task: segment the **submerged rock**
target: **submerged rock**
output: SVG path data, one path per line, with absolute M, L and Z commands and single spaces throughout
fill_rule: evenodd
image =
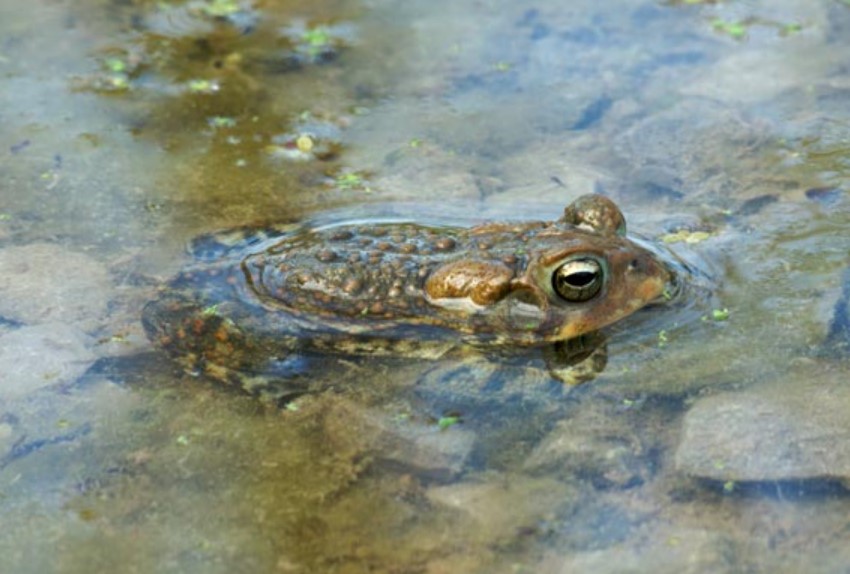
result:
M 103 265 L 91 257 L 51 243 L 37 243 L 0 250 L 0 318 L 21 323 L 30 324 L 57 321 L 75 324 L 86 330 L 95 326 L 105 316 L 112 285 L 107 272 Z
M 364 406 L 336 397 L 331 397 L 324 400 L 323 429 L 328 441 L 336 451 L 359 453 L 358 458 L 366 456 L 390 462 L 412 471 L 441 478 L 446 478 L 458 474 L 463 468 L 475 443 L 475 433 L 455 427 L 442 430 L 435 424 L 428 424 L 397 416 L 377 408 Z
M 52 498 L 47 492 L 56 492 L 56 481 L 62 481 L 68 488 L 82 480 L 75 472 L 68 473 L 69 468 L 79 469 L 80 459 L 93 456 L 91 451 L 83 455 L 77 447 L 89 437 L 103 429 L 109 428 L 107 440 L 118 440 L 114 424 L 131 409 L 139 404 L 135 393 L 102 377 L 87 378 L 84 390 L 71 389 L 66 392 L 56 392 L 52 389 L 33 392 L 21 397 L 4 398 L 0 403 L 0 471 L 11 465 L 18 466 L 11 473 L 23 473 L 28 477 L 23 488 L 30 493 L 41 492 L 44 497 L 41 502 L 63 504 L 68 501 L 60 497 Z M 11 497 L 17 496 L 13 491 L 5 493 Z M 110 417 L 104 417 L 103 412 L 108 409 Z
M 0 401 L 20 397 L 43 387 L 73 383 L 89 368 L 96 358 L 94 353 L 90 350 L 90 340 L 86 335 L 74 327 L 60 323 L 50 323 L 41 325 L 21 328 L 7 333 L 0 336 Z
M 648 572 L 659 574 L 707 573 L 711 572 L 724 573 L 733 569 L 734 545 L 730 539 L 718 533 L 704 530 L 663 527 L 636 545 L 624 544 L 604 549 L 563 555 L 551 552 L 534 571 L 544 574 L 564 574 L 578 572 L 592 572 L 596 574 L 614 574 Z
M 846 479 L 850 478 L 850 402 L 850 388 L 840 381 L 847 379 L 825 368 L 822 378 L 808 373 L 790 373 L 786 380 L 763 385 L 743 392 L 721 394 L 699 400 L 684 417 L 681 439 L 675 454 L 675 465 L 678 470 L 692 476 L 723 481 L 772 481 L 814 479 Z
M 432 487 L 426 492 L 427 499 L 432 503 L 459 511 L 471 522 L 470 527 L 477 539 L 493 544 L 513 539 L 524 531 L 534 531 L 557 513 L 566 513 L 580 500 L 575 486 L 549 478 L 535 478 L 519 476 L 499 476 L 494 474 L 479 481 L 468 481 L 449 485 Z
M 575 476 L 589 479 L 596 488 L 629 488 L 641 485 L 652 477 L 654 460 L 650 453 L 657 446 L 643 436 L 656 436 L 657 432 L 642 432 L 641 425 L 652 425 L 657 420 L 641 421 L 640 417 L 646 417 L 649 409 L 640 409 L 639 414 L 629 412 L 608 401 L 584 401 L 581 407 L 560 421 L 556 425 L 536 447 L 525 461 L 524 469 L 536 474 L 553 473 L 563 476 Z M 650 416 L 656 420 L 660 415 Z

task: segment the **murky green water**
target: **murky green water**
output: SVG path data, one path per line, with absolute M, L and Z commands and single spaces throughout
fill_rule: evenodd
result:
M 565 2 L 217 1 L 0 1 L 0 554 L 1 572 L 545 572 L 835 572 L 847 567 L 850 461 L 846 359 L 826 341 L 850 249 L 849 5 L 845 0 L 749 2 Z M 591 191 L 605 192 L 619 203 L 633 229 L 656 241 L 682 230 L 701 241 L 674 247 L 707 268 L 715 292 L 695 313 L 668 313 L 612 332 L 607 368 L 595 381 L 574 389 L 560 389 L 539 366 L 461 357 L 447 361 L 329 357 L 312 379 L 325 389 L 281 408 L 186 375 L 150 347 L 138 322 L 142 306 L 188 258 L 183 245 L 196 234 L 239 225 L 328 217 L 398 214 L 469 222 L 483 218 L 557 218 L 570 199 Z

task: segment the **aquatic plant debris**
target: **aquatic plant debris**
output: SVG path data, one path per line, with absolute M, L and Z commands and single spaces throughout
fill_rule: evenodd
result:
M 741 40 L 745 39 L 750 28 L 754 26 L 760 26 L 776 30 L 779 36 L 784 37 L 798 33 L 803 30 L 803 25 L 796 22 L 784 23 L 774 20 L 758 18 L 749 18 L 735 22 L 716 18 L 711 23 L 713 29 L 718 32 L 723 33 L 737 40 Z
M 729 317 L 730 314 L 728 308 L 724 308 L 720 309 L 716 309 L 712 310 L 711 316 L 713 320 L 718 321 L 726 321 Z
M 309 24 L 303 20 L 286 27 L 281 30 L 282 35 L 291 43 L 294 57 L 300 64 L 322 64 L 335 60 L 341 49 L 350 43 L 353 36 L 350 24 L 333 24 L 321 23 Z
M 232 0 L 210 0 L 200 6 L 200 10 L 209 16 L 214 17 L 222 18 L 233 15 L 240 10 L 239 4 Z
M 672 243 L 683 242 L 689 244 L 699 243 L 711 237 L 711 233 L 704 231 L 694 231 L 683 229 L 675 232 L 666 234 L 661 237 L 660 240 L 665 243 Z
M 187 86 L 190 92 L 201 94 L 211 94 L 219 91 L 220 87 L 218 83 L 214 81 L 203 79 L 193 79 L 188 82 Z
M 303 41 L 312 47 L 321 48 L 330 44 L 332 38 L 328 28 L 322 25 L 320 25 L 313 28 L 306 30 L 302 36 Z
M 110 57 L 105 60 L 104 64 L 107 69 L 113 72 L 123 72 L 127 71 L 127 64 L 123 59 L 115 57 Z
M 308 111 L 299 114 L 290 131 L 273 136 L 269 145 L 265 147 L 266 153 L 273 157 L 293 161 L 328 160 L 334 158 L 342 148 L 340 140 L 341 127 L 345 126 L 347 122 L 344 117 L 328 117 L 316 116 Z
M 302 152 L 307 153 L 311 152 L 314 146 L 314 142 L 310 135 L 306 134 L 301 134 L 296 140 L 296 147 Z
M 451 415 L 442 417 L 436 422 L 440 430 L 445 430 L 461 422 L 461 418 L 456 415 Z
M 720 19 L 716 19 L 712 21 L 712 26 L 715 31 L 724 33 L 735 39 L 742 39 L 746 37 L 747 31 L 747 25 L 743 22 L 731 22 Z
M 218 309 L 219 305 L 217 302 L 217 304 L 211 305 L 203 309 L 202 313 L 206 316 L 214 316 L 218 313 Z
M 335 183 L 338 188 L 342 190 L 352 190 L 361 189 L 366 191 L 370 191 L 364 176 L 360 172 L 349 171 L 336 176 Z
M 235 118 L 224 116 L 214 116 L 209 118 L 208 119 L 208 126 L 215 128 L 232 128 L 236 126 L 237 122 Z

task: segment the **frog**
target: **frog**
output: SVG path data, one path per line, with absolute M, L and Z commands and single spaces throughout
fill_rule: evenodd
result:
M 143 307 L 142 323 L 149 339 L 191 374 L 201 375 L 253 393 L 296 378 L 292 358 L 307 355 L 366 356 L 436 360 L 460 349 L 514 356 L 542 348 L 552 378 L 573 384 L 593 377 L 605 364 L 603 329 L 649 306 L 667 303 L 682 282 L 675 265 L 646 243 L 628 236 L 625 218 L 614 201 L 598 193 L 579 196 L 553 221 L 486 221 L 469 227 L 411 220 L 375 221 L 366 220 L 243 229 L 195 239 L 193 251 L 196 260 L 164 285 L 159 295 Z

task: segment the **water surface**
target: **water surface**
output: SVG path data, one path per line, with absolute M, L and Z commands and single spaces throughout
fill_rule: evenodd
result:
M 0 570 L 11 572 L 573 572 L 670 571 L 833 572 L 847 563 L 848 480 L 846 361 L 826 340 L 848 259 L 850 140 L 847 63 L 850 8 L 846 1 L 615 2 L 394 2 L 389 0 L 124 2 L 0 2 L 0 275 L 0 485 Z M 315 377 L 329 388 L 280 408 L 183 373 L 149 346 L 138 322 L 142 306 L 172 273 L 190 261 L 184 244 L 198 234 L 235 226 L 318 218 L 425 215 L 453 223 L 491 218 L 556 218 L 573 197 L 596 190 L 617 200 L 633 229 L 652 240 L 700 239 L 673 247 L 703 262 L 716 288 L 695 321 L 672 313 L 612 334 L 607 368 L 593 383 L 552 393 L 552 379 L 534 365 L 499 363 L 480 357 L 444 362 L 329 357 Z M 709 440 L 723 429 L 726 447 Z

